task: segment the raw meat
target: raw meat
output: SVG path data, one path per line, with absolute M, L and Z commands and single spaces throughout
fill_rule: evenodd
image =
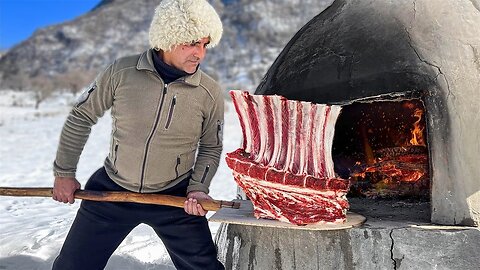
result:
M 239 117 L 243 133 L 243 140 L 242 147 L 226 155 L 227 165 L 232 169 L 235 180 L 252 202 L 254 206 L 254 213 L 257 218 L 264 218 L 275 219 L 299 225 L 330 222 L 344 222 L 349 205 L 346 196 L 350 182 L 336 177 L 333 167 L 331 152 L 335 123 L 342 107 L 290 100 L 280 96 L 274 96 L 252 95 L 245 91 L 229 91 Z

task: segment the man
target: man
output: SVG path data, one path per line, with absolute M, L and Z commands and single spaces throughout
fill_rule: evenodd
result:
M 85 189 L 108 191 L 127 191 L 164 194 L 188 197 L 183 209 L 165 206 L 130 203 L 118 203 L 83 201 L 60 253 L 54 262 L 53 269 L 103 269 L 111 255 L 131 230 L 141 223 L 151 226 L 164 243 L 177 269 L 225 269 L 216 257 L 216 251 L 205 215 L 206 211 L 197 203 L 197 199 L 211 199 L 208 195 L 210 182 L 217 169 L 222 148 L 223 106 L 223 94 L 218 84 L 199 69 L 208 48 L 218 44 L 223 30 L 219 16 L 206 0 L 163 0 L 157 8 L 149 32 L 151 49 L 139 55 L 118 59 L 99 75 L 73 108 L 63 128 L 54 165 L 55 182 L 52 199 L 66 203 L 73 203 L 75 190 L 80 188 L 80 184 L 75 178 L 77 162 L 90 133 L 90 129 L 107 110 L 111 108 L 112 128 L 110 151 L 103 167 L 94 173 L 85 185 Z

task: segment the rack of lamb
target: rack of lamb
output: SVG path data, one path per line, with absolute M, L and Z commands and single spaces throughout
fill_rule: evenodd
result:
M 315 104 L 308 102 L 289 100 L 281 96 L 273 95 L 251 95 L 247 91 L 231 90 L 230 94 L 240 121 L 243 134 L 242 147 L 226 155 L 227 165 L 232 169 L 234 178 L 237 183 L 244 191 L 254 206 L 254 217 L 260 218 L 274 219 L 298 225 L 333 223 L 344 223 L 349 205 L 346 197 L 350 184 L 348 180 L 338 178 L 335 174 L 331 152 L 335 125 L 338 116 L 341 110 L 341 106 L 333 105 Z

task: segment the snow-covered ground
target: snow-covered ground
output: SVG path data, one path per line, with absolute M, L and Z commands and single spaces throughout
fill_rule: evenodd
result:
M 53 185 L 52 165 L 61 128 L 75 98 L 67 94 L 57 95 L 45 101 L 38 110 L 34 110 L 34 102 L 32 93 L 5 91 L 0 91 L 0 186 L 25 187 L 48 187 Z M 73 205 L 58 203 L 49 198 L 15 197 L 0 197 L 0 269 L 15 270 L 36 270 L 50 269 L 53 261 L 60 249 L 81 201 L 77 200 Z M 166 250 L 151 228 L 145 225 L 141 225 L 131 232 L 114 253 L 105 269 L 174 269 Z M 219 168 L 211 186 L 210 194 L 214 199 L 231 200 L 236 197 L 236 186 L 224 159 L 224 154 L 238 148 L 241 137 L 241 130 L 232 104 L 227 102 L 226 107 L 224 137 L 224 150 Z M 94 128 L 79 163 L 77 177 L 83 186 L 90 175 L 102 165 L 108 151 L 111 119 L 106 114 Z M 213 238 L 218 229 L 219 223 L 210 223 Z

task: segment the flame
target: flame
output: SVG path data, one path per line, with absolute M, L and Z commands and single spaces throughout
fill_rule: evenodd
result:
M 418 121 L 415 121 L 413 130 L 412 131 L 412 139 L 409 141 L 411 145 L 414 145 L 425 146 L 425 142 L 423 137 L 423 133 L 424 127 L 421 126 L 420 122 L 422 118 L 423 112 L 422 110 L 417 108 L 414 112 L 414 117 L 416 117 Z

